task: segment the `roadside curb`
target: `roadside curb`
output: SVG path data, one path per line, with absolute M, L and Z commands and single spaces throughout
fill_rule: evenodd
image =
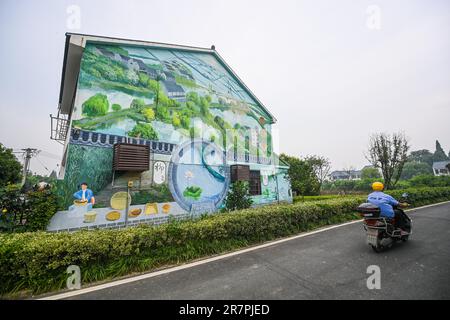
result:
M 405 210 L 407 212 L 415 211 L 421 209 L 423 209 L 431 207 L 438 206 L 444 204 L 450 203 L 450 201 L 443 201 L 445 202 L 440 202 L 433 204 L 422 206 L 418 207 Z

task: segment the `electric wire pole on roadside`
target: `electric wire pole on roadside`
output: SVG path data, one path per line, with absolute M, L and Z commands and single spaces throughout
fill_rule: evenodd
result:
M 34 148 L 26 148 L 24 149 L 20 149 L 24 151 L 24 157 L 23 176 L 21 185 L 23 186 L 25 184 L 29 169 L 30 161 L 31 158 L 39 153 L 39 150 L 38 150 Z

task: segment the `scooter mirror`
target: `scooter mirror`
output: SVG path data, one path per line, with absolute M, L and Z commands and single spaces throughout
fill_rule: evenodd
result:
M 408 197 L 408 193 L 403 193 L 402 196 L 403 198 L 407 198 Z

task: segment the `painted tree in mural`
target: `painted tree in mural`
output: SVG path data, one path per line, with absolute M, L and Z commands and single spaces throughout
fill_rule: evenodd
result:
M 151 125 L 146 123 L 138 123 L 132 130 L 128 132 L 129 137 L 134 137 L 152 140 L 156 140 L 158 139 L 158 135 Z
M 120 111 L 122 108 L 120 104 L 113 104 L 111 108 L 112 108 L 113 111 Z
M 109 107 L 109 103 L 106 95 L 99 93 L 97 93 L 84 102 L 82 106 L 82 113 L 85 115 L 92 117 L 105 115 L 108 111 Z
M 145 102 L 141 99 L 133 99 L 130 105 L 130 108 L 134 109 L 138 109 L 139 110 L 144 108 L 145 106 Z
M 142 112 L 147 120 L 149 122 L 153 121 L 155 118 L 155 113 L 153 109 L 151 108 L 144 108 Z

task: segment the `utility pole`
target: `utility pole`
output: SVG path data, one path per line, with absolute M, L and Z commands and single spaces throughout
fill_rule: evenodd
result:
M 21 185 L 23 186 L 25 184 L 27 176 L 29 170 L 30 160 L 33 156 L 37 155 L 39 151 L 37 149 L 32 148 L 28 148 L 24 149 L 20 149 L 24 151 L 24 157 L 23 176 Z

